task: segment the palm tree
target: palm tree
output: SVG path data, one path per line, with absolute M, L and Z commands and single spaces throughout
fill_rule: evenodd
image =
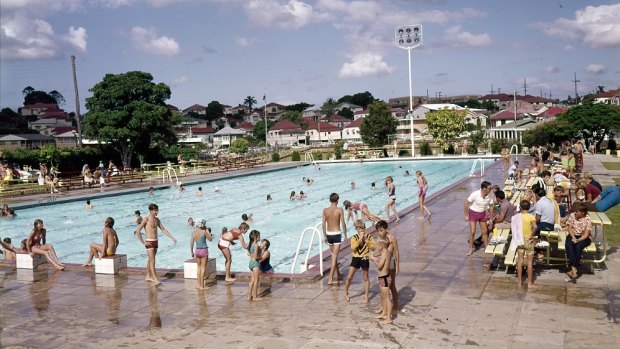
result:
M 257 103 L 256 99 L 252 96 L 247 96 L 244 101 L 243 104 L 248 106 L 250 110 L 250 114 L 252 112 L 253 106 L 254 105 L 258 104 Z

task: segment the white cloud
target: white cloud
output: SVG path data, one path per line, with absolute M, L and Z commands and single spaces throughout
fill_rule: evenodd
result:
M 0 47 L 0 58 L 10 61 L 17 60 L 55 59 L 63 57 L 65 53 L 72 52 L 82 53 L 86 52 L 87 46 L 86 37 L 86 29 L 79 27 L 70 27 L 67 35 L 60 35 L 56 33 L 50 23 L 40 18 L 31 18 L 25 11 L 16 11 L 15 13 L 7 14 L 3 13 L 1 18 L 0 31 L 0 41 L 2 44 Z
M 276 27 L 288 29 L 297 29 L 309 24 L 325 20 L 329 18 L 328 14 L 315 11 L 312 6 L 302 1 L 296 0 L 290 0 L 286 3 L 282 3 L 278 0 L 250 0 L 245 3 L 244 8 L 246 14 L 252 23 L 259 26 L 268 27 Z
M 258 40 L 253 38 L 241 37 L 237 37 L 233 39 L 239 47 L 243 49 L 253 46 Z
M 372 76 L 380 76 L 390 74 L 394 71 L 394 68 L 389 66 L 388 64 L 383 61 L 383 55 L 372 53 L 363 53 L 358 55 L 353 56 L 350 63 L 344 63 L 339 72 L 339 77 L 343 79 L 358 78 Z
M 461 30 L 461 26 L 453 26 L 446 29 L 443 41 L 451 46 L 458 47 L 479 47 L 486 46 L 490 45 L 492 41 L 489 34 L 473 34 L 469 32 Z
M 157 32 L 155 28 L 145 28 L 137 26 L 131 29 L 130 35 L 136 47 L 149 54 L 168 56 L 173 56 L 180 53 L 180 47 L 174 38 L 163 36 L 157 37 Z
M 607 71 L 606 67 L 604 65 L 598 64 L 590 64 L 586 67 L 586 71 L 592 74 L 601 74 Z
M 572 45 L 568 44 L 564 46 L 563 49 L 563 50 L 568 51 L 574 50 L 574 47 Z
M 183 75 L 176 78 L 171 82 L 171 86 L 175 87 L 186 83 L 192 80 L 188 77 L 189 76 Z
M 620 4 L 614 4 L 612 5 L 588 6 L 584 9 L 576 11 L 574 19 L 560 18 L 551 23 L 534 23 L 531 26 L 544 32 L 550 36 L 566 39 L 576 40 L 581 40 L 584 45 L 594 48 L 620 47 Z
M 544 71 L 548 73 L 555 73 L 559 72 L 559 68 L 557 66 L 551 65 L 547 65 L 549 66 L 545 67 Z

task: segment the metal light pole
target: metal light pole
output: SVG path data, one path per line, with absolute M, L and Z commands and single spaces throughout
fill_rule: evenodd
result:
M 411 145 L 411 151 L 412 159 L 415 155 L 414 149 L 415 147 L 413 121 L 413 105 L 412 84 L 411 61 L 411 50 L 421 45 L 422 43 L 422 26 L 418 24 L 412 25 L 399 26 L 395 28 L 395 42 L 396 46 L 407 50 L 408 54 L 409 80 L 409 113 L 410 123 Z
M 264 106 L 264 114 L 265 132 L 265 138 L 266 143 L 265 145 L 267 149 L 269 146 L 267 138 L 268 134 L 267 123 L 267 117 L 266 98 L 266 91 L 263 96 Z

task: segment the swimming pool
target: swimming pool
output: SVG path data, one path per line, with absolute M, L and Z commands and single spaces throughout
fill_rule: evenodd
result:
M 150 196 L 147 192 L 92 198 L 93 210 L 84 210 L 85 202 L 78 201 L 18 210 L 15 219 L 0 219 L 0 236 L 11 237 L 15 246 L 31 231 L 35 218 L 42 219 L 48 232 L 48 242 L 53 244 L 61 260 L 70 263 L 84 263 L 88 255 L 88 246 L 91 241 L 100 242 L 104 219 L 111 215 L 116 221 L 115 227 L 120 241 L 118 253 L 128 254 L 128 266 L 145 267 L 146 252 L 133 233 L 138 225 L 134 223 L 134 210 L 140 210 L 144 216 L 148 214 L 147 205 L 155 202 L 159 207 L 159 217 L 164 225 L 179 242 L 175 247 L 166 236 L 161 236 L 157 258 L 157 268 L 182 268 L 184 260 L 191 258 L 189 246 L 191 229 L 187 223 L 189 217 L 206 219 L 214 234 L 214 240 L 208 243 L 210 255 L 216 257 L 218 270 L 224 270 L 224 259 L 216 244 L 223 227 L 233 228 L 239 225 L 242 213 L 253 214 L 255 219 L 249 226 L 260 231 L 261 237 L 271 240 L 271 263 L 277 272 L 289 273 L 301 231 L 321 221 L 322 209 L 329 205 L 329 194 L 336 191 L 340 196 L 340 206 L 345 199 L 367 203 L 371 212 L 385 216 L 384 206 L 387 200 L 387 194 L 383 184 L 386 176 L 391 175 L 396 186 L 397 209 L 401 210 L 417 202 L 416 170 L 421 170 L 429 181 L 429 195 L 468 175 L 474 160 L 435 160 L 321 164 L 320 168 L 309 166 L 187 185 L 183 193 L 174 187 L 156 191 Z M 238 243 L 232 247 L 234 271 L 248 271 L 249 257 Z M 302 190 L 308 195 L 304 201 L 289 201 L 290 192 Z M 303 176 L 315 179 L 311 185 L 306 185 L 302 180 Z M 204 197 L 195 196 L 199 185 L 203 187 Z M 352 219 L 348 224 L 349 238 L 353 230 Z M 302 246 L 303 253 L 309 242 L 309 236 Z M 376 190 L 371 190 L 371 182 L 376 182 Z M 356 189 L 351 188 L 351 181 L 356 181 Z M 266 202 L 267 193 L 274 198 Z M 405 170 L 412 174 L 406 177 Z M 219 193 L 213 190 L 219 186 Z

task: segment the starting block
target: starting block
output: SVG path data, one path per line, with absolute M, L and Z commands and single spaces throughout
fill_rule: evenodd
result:
M 95 258 L 95 274 L 117 274 L 120 269 L 127 267 L 127 256 L 124 254 L 116 254 L 116 255 L 100 258 Z
M 16 253 L 16 268 L 21 269 L 30 269 L 32 270 L 37 268 L 40 264 L 47 263 L 46 258 L 42 255 L 36 253 L 33 258 L 27 253 Z
M 197 279 L 197 263 L 195 258 L 184 261 L 184 279 Z M 212 275 L 214 278 L 216 275 L 216 262 L 215 258 L 208 258 L 207 260 L 205 276 L 207 279 Z

